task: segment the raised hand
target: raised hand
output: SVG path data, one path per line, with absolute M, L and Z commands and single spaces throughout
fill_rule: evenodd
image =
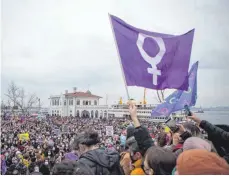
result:
M 188 116 L 187 118 L 192 120 L 198 124 L 198 126 L 201 122 L 201 120 L 193 113 L 192 112 L 192 116 Z

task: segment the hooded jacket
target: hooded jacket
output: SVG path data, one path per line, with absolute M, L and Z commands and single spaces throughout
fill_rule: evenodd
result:
M 94 175 L 119 175 L 123 174 L 122 170 L 121 169 L 119 161 L 120 159 L 119 153 L 115 151 L 107 150 L 96 149 L 86 152 L 85 154 L 81 155 L 78 162 L 81 162 L 89 167 Z

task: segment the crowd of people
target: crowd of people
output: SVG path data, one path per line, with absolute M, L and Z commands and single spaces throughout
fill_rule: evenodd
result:
M 215 174 L 219 175 L 224 174 L 229 174 L 229 134 L 227 125 L 219 126 L 214 125 L 193 115 L 189 117 L 187 121 L 183 123 L 177 123 L 172 120 L 166 124 L 158 124 L 145 120 L 138 120 L 136 106 L 131 103 L 129 108 L 130 114 L 130 119 L 99 119 L 68 117 L 48 117 L 45 119 L 39 119 L 32 117 L 13 117 L 7 118 L 2 117 L 1 128 L 1 174 L 5 175 L 97 175 L 186 175 Z M 112 135 L 106 133 L 106 126 L 113 126 L 113 130 Z M 207 138 L 202 134 L 207 133 Z

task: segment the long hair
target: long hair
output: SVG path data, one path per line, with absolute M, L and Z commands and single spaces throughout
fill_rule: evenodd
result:
M 197 126 L 190 122 L 185 122 L 183 125 L 186 130 L 186 131 L 190 133 L 192 137 L 201 137 L 202 139 L 202 135 L 200 130 Z
M 165 149 L 158 146 L 151 146 L 146 152 L 145 156 L 145 160 L 148 164 L 148 166 L 152 169 L 153 169 L 155 175 L 169 175 L 173 172 L 172 171 L 176 164 L 176 157 L 174 153 L 170 151 Z

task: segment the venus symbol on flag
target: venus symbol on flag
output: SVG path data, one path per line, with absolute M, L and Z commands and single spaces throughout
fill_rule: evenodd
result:
M 165 46 L 165 44 L 162 38 L 158 37 L 155 37 L 147 35 L 140 33 L 138 35 L 137 45 L 140 52 L 140 53 L 145 61 L 150 64 L 152 68 L 147 68 L 148 73 L 153 75 L 153 84 L 155 85 L 159 84 L 157 82 L 157 76 L 161 75 L 161 70 L 158 70 L 157 68 L 157 64 L 160 63 L 160 62 L 164 55 L 166 51 Z M 159 51 L 157 55 L 154 57 L 149 56 L 143 48 L 144 41 L 146 37 L 152 38 L 157 43 L 159 47 Z
M 166 34 L 149 31 L 144 30 L 130 25 L 125 22 L 117 17 L 110 15 L 110 18 L 114 36 L 115 38 L 117 48 L 124 79 L 127 86 L 135 86 L 142 87 L 150 89 L 162 90 L 167 88 L 169 89 L 188 90 L 188 75 L 189 77 L 188 71 L 191 53 L 194 34 L 194 29 L 180 35 L 176 35 Z

